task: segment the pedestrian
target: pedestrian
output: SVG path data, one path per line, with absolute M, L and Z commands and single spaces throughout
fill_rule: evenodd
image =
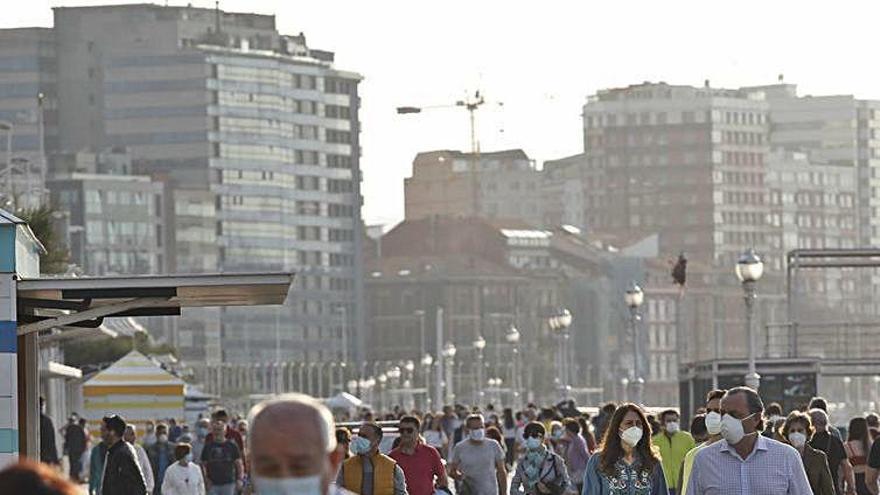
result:
M 175 418 L 170 418 L 168 422 L 168 441 L 172 443 L 177 443 L 179 439 L 182 434 L 182 428 L 177 422 Z
M 537 422 L 527 424 L 524 430 L 525 446 L 525 452 L 517 464 L 516 470 L 511 483 L 511 495 L 516 494 L 541 495 L 547 494 L 560 495 L 573 489 L 563 458 L 548 448 L 545 440 L 546 432 L 542 423 Z
M 337 447 L 343 455 L 343 459 L 348 459 L 351 455 L 350 449 L 351 439 L 351 433 L 349 429 L 345 427 L 338 427 L 335 432 Z
M 469 437 L 453 447 L 449 462 L 448 469 L 450 475 L 456 482 L 456 494 L 469 495 L 507 495 L 507 473 L 503 450 L 497 442 L 485 437 L 484 421 L 482 416 L 477 413 L 466 418 L 465 425 Z
M 855 490 L 858 495 L 871 495 L 871 494 L 865 482 L 868 456 L 870 452 L 872 442 L 868 428 L 868 424 L 866 419 L 862 417 L 856 417 L 851 419 L 847 432 L 847 442 L 844 443 L 844 448 L 848 459 L 853 469 L 855 484 Z
M 775 402 L 768 405 L 766 409 L 765 416 L 766 417 L 765 428 L 762 434 L 766 437 L 780 440 L 782 440 L 776 437 L 779 430 L 786 418 L 783 415 L 782 406 L 778 403 Z
M 89 464 L 89 495 L 100 495 L 100 489 L 102 481 L 104 462 L 107 452 L 107 447 L 102 438 L 102 440 L 91 449 Z
M 225 426 L 225 439 L 231 439 L 238 447 L 240 452 L 244 453 L 245 449 L 244 441 L 238 430 L 230 425 L 229 416 L 227 410 L 220 409 L 211 414 L 211 419 L 212 425 L 211 430 L 206 437 L 205 443 L 211 442 L 213 439 L 213 423 L 220 420 Z
M 448 439 L 452 439 L 455 431 L 461 427 L 461 422 L 453 407 L 448 405 L 443 407 L 443 414 L 441 421 L 442 428 Z
M 147 495 L 146 486 L 143 474 L 137 461 L 136 454 L 132 446 L 123 440 L 126 424 L 123 418 L 115 414 L 102 419 L 101 432 L 103 441 L 107 446 L 107 451 L 104 462 L 101 484 L 100 495 Z
M 202 452 L 202 467 L 205 474 L 204 479 L 208 495 L 233 495 L 243 487 L 244 468 L 241 453 L 235 441 L 226 437 L 227 423 L 219 417 L 212 422 L 212 432 Z
M 505 465 L 506 463 L 507 453 L 503 435 L 498 427 L 493 425 L 494 426 L 486 426 L 486 438 L 494 440 L 499 443 L 505 455 Z
M 80 491 L 77 486 L 61 477 L 56 470 L 46 464 L 41 464 L 26 460 L 21 460 L 17 463 L 11 465 L 0 471 L 0 493 L 4 494 L 53 495 L 79 495 Z
M 446 471 L 441 456 L 436 449 L 422 441 L 419 433 L 421 424 L 418 418 L 414 416 L 404 416 L 399 423 L 400 446 L 389 453 L 389 457 L 393 459 L 402 470 L 405 476 L 407 490 L 410 495 L 432 495 L 437 487 L 446 488 L 448 483 Z
M 508 469 L 513 466 L 516 455 L 517 422 L 514 416 L 512 408 L 503 408 L 503 415 L 501 427 L 504 440 L 504 444 L 506 453 L 506 462 Z
M 618 407 L 605 424 L 605 435 L 599 449 L 588 461 L 584 478 L 583 495 L 607 495 L 628 494 L 649 495 L 667 495 L 667 486 L 660 460 L 652 443 L 647 417 L 640 406 L 629 402 Z
M 842 441 L 832 433 L 837 429 L 832 430 L 828 422 L 828 416 L 826 410 L 819 408 L 809 409 L 809 415 L 814 429 L 814 433 L 809 441 L 810 446 L 825 453 L 831 472 L 836 495 L 849 494 L 855 493 L 855 478 L 852 466 L 847 457 Z
M 157 440 L 155 432 L 155 423 L 149 419 L 145 424 L 145 432 L 142 438 L 142 444 L 145 449 L 154 444 Z
M 192 444 L 192 453 L 196 463 L 200 464 L 201 460 L 201 456 L 205 443 L 206 438 L 210 430 L 210 421 L 206 418 L 200 418 L 196 423 L 193 441 Z
M 174 446 L 169 442 L 168 431 L 168 427 L 165 423 L 160 423 L 155 427 L 156 438 L 156 442 L 145 448 L 153 471 L 154 487 L 153 491 L 155 495 L 160 495 L 165 471 L 174 461 Z
M 592 430 L 593 427 L 589 414 L 586 413 L 577 418 L 577 420 L 581 428 L 581 435 L 586 443 L 588 451 L 591 455 L 596 450 L 597 446 L 596 438 Z
M 725 439 L 701 449 L 696 455 L 686 491 L 690 494 L 697 495 L 720 493 L 732 495 L 810 495 L 812 492 L 798 452 L 792 447 L 772 439 L 762 436 L 764 405 L 756 390 L 746 387 L 737 387 L 727 391 L 720 404 L 723 413 L 721 434 Z
M 425 430 L 423 434 L 426 444 L 431 446 L 438 450 L 444 458 L 448 457 L 448 452 L 447 448 L 449 443 L 449 439 L 442 427 L 442 422 L 441 417 L 437 416 L 438 417 L 433 417 L 429 428 Z
M 357 432 L 357 436 L 352 439 L 351 450 L 354 455 L 343 463 L 337 477 L 337 484 L 342 487 L 356 494 L 373 495 L 407 495 L 407 486 L 404 472 L 394 459 L 379 452 L 379 445 L 383 437 L 382 427 L 375 423 L 362 423 Z
M 872 444 L 875 439 L 880 435 L 880 416 L 876 413 L 873 412 L 866 415 L 866 419 L 871 438 Z
M 82 471 L 82 459 L 86 449 L 87 437 L 85 431 L 78 422 L 75 413 L 69 419 L 68 424 L 65 428 L 64 433 L 64 450 L 68 457 L 70 479 L 76 482 L 80 481 L 80 475 Z M 54 431 L 52 438 L 54 442 Z
M 136 443 L 137 438 L 136 431 L 136 426 L 133 424 L 127 424 L 123 438 L 127 442 L 134 448 L 137 460 L 144 478 L 147 493 L 153 493 L 155 488 L 154 474 L 147 454 L 144 448 Z
M 872 494 L 873 495 L 877 495 L 880 490 L 878 486 L 880 475 L 880 442 L 875 441 L 872 445 L 868 458 L 865 480 L 866 485 Z
M 54 424 L 50 417 L 46 413 L 46 406 L 45 397 L 39 396 L 40 418 L 40 459 L 43 463 L 55 466 L 60 464 L 57 448 Z M 80 472 L 77 472 L 77 479 Z
M 670 495 L 675 495 L 679 482 L 683 460 L 686 454 L 695 447 L 695 442 L 690 433 L 681 431 L 680 424 L 680 414 L 675 410 L 669 409 L 662 412 L 659 417 L 660 423 L 660 432 L 653 436 L 653 443 L 659 450 L 663 468 L 669 488 Z
M 722 439 L 721 433 L 722 421 L 721 399 L 725 396 L 726 391 L 721 389 L 716 389 L 707 393 L 706 402 L 704 409 L 705 413 L 704 422 L 707 436 L 706 440 L 687 453 L 684 459 L 678 488 L 681 495 L 686 495 L 688 482 L 692 469 L 695 456 L 701 449 Z
M 564 434 L 564 429 L 561 421 L 554 420 L 550 422 L 548 430 L 549 434 L 548 442 L 552 447 L 553 451 L 561 456 L 564 455 L 563 448 L 560 442 Z
M 807 414 L 798 411 L 794 411 L 785 419 L 782 427 L 776 436 L 795 448 L 801 455 L 802 463 L 814 495 L 834 495 L 833 480 L 825 454 L 813 448 L 807 444 L 807 439 L 813 435 L 813 428 L 810 418 Z
M 706 414 L 698 414 L 693 417 L 689 428 L 689 432 L 694 440 L 696 446 L 698 446 L 706 441 L 709 437 L 705 422 Z
M 161 490 L 162 495 L 206 495 L 206 490 L 201 469 L 193 462 L 193 457 L 191 445 L 185 443 L 181 443 L 174 447 L 174 453 L 176 462 L 170 466 L 166 471 Z
M 811 399 L 811 400 L 807 409 L 809 411 L 816 409 L 821 409 L 827 415 L 829 414 L 827 400 L 821 397 L 815 397 Z M 840 430 L 829 422 L 828 422 L 826 429 L 830 434 L 839 440 L 843 441 L 843 438 L 840 432 Z
M 604 438 L 607 425 L 617 408 L 617 405 L 613 402 L 609 402 L 604 404 L 597 415 L 592 420 L 595 433 L 598 439 Z
M 581 426 L 578 420 L 574 418 L 567 418 L 563 421 L 564 433 L 560 440 L 562 454 L 568 474 L 577 493 L 582 491 L 585 469 L 590 457 L 586 442 L 581 434 Z

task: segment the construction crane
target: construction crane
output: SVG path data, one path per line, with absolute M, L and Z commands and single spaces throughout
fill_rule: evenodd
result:
M 457 108 L 465 108 L 469 114 L 471 148 L 469 169 L 470 173 L 472 193 L 472 208 L 474 216 L 479 213 L 479 190 L 477 180 L 477 169 L 479 161 L 480 146 L 476 134 L 476 111 L 487 102 L 485 98 L 478 89 L 473 95 L 457 101 L 452 105 L 408 106 L 397 107 L 397 113 L 402 115 L 407 114 L 418 114 L 425 110 Z M 503 102 L 497 102 L 497 106 L 503 106 Z

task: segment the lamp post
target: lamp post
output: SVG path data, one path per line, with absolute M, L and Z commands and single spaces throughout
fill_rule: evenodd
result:
M 638 404 L 642 404 L 643 398 L 644 381 L 640 369 L 640 354 L 638 330 L 638 323 L 640 316 L 638 311 L 644 300 L 644 294 L 641 288 L 633 281 L 624 293 L 624 301 L 630 311 L 630 332 L 633 342 L 633 379 L 631 383 L 634 389 L 633 394 L 633 400 Z
M 763 276 L 764 265 L 760 258 L 751 247 L 741 255 L 736 265 L 735 272 L 743 287 L 746 312 L 746 329 L 748 353 L 748 371 L 745 377 L 745 385 L 758 391 L 760 384 L 760 376 L 756 370 L 756 353 L 752 321 L 756 296 L 756 283 Z
M 426 410 L 431 410 L 432 404 L 430 385 L 431 369 L 434 362 L 433 356 L 429 353 L 425 353 L 421 360 L 421 364 L 424 370 L 424 383 L 426 394 L 425 400 L 426 406 Z
M 549 318 L 549 325 L 551 329 L 556 335 L 558 341 L 556 361 L 557 373 L 556 379 L 561 401 L 568 398 L 568 385 L 566 375 L 566 365 L 565 361 L 566 351 L 566 341 L 568 337 L 568 329 L 572 321 L 572 315 L 568 309 L 563 309 L 557 314 Z
M 401 400 L 400 387 L 400 379 L 402 375 L 401 367 L 397 366 L 394 366 L 386 373 L 391 381 L 391 391 L 390 398 L 391 406 L 400 405 Z
M 426 314 L 424 310 L 417 310 L 413 313 L 419 320 L 419 330 L 420 334 L 419 353 L 423 354 L 427 352 L 426 344 L 425 325 L 425 318 Z
M 415 363 L 411 360 L 407 360 L 404 364 L 403 368 L 406 372 L 406 375 L 404 379 L 404 387 L 407 392 L 407 397 L 408 409 L 412 409 L 414 406 L 413 404 L 414 400 L 413 391 Z
M 512 373 L 511 382 L 513 407 L 519 405 L 520 388 L 519 385 L 519 343 L 521 335 L 517 328 L 513 325 L 511 325 L 505 336 L 506 341 L 512 346 Z
M 484 363 L 484 350 L 487 344 L 485 339 L 479 334 L 473 343 L 473 346 L 476 351 L 477 362 L 476 385 L 474 388 L 474 404 L 480 404 L 484 396 L 484 392 L 483 387 L 484 383 L 483 379 Z
M 446 373 L 445 380 L 445 398 L 446 404 L 453 404 L 455 397 L 454 391 L 452 385 L 452 376 L 454 360 L 457 350 L 452 342 L 447 342 L 443 348 L 442 354 L 445 359 L 445 369 Z M 439 407 L 439 403 L 435 406 Z
M 381 388 L 379 395 L 378 401 L 379 405 L 379 412 L 384 411 L 386 405 L 385 402 L 387 388 L 386 385 L 388 380 L 388 376 L 384 373 L 381 373 L 377 378 L 378 383 Z

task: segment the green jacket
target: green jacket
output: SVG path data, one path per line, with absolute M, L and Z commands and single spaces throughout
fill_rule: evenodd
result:
M 663 432 L 659 433 L 653 437 L 653 444 L 659 449 L 662 460 L 662 466 L 668 486 L 673 487 L 678 486 L 681 467 L 686 454 L 695 447 L 695 442 L 689 433 L 680 431 L 669 437 Z

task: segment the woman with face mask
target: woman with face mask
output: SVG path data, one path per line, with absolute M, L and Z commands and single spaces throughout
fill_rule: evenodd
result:
M 640 495 L 667 495 L 668 491 L 660 460 L 654 449 L 647 419 L 644 412 L 638 405 L 628 403 L 620 406 L 614 413 L 606 429 L 602 444 L 587 464 L 582 495 L 611 495 L 615 494 Z
M 792 446 L 800 453 L 810 486 L 814 495 L 835 495 L 832 479 L 826 456 L 823 452 L 813 448 L 807 444 L 813 433 L 813 427 L 809 415 L 798 411 L 795 411 L 789 414 L 778 433 L 779 437 Z
M 162 495 L 205 495 L 206 491 L 201 469 L 193 462 L 192 451 L 191 446 L 186 443 L 180 443 L 175 447 L 174 451 L 176 462 L 171 465 L 167 468 L 161 488 Z
M 535 422 L 527 424 L 524 430 L 524 446 L 525 450 L 518 463 L 511 484 L 511 494 L 546 495 L 558 495 L 563 493 L 567 490 L 573 490 L 566 468 L 565 463 L 561 456 L 546 447 L 545 440 L 545 429 L 542 423 Z

